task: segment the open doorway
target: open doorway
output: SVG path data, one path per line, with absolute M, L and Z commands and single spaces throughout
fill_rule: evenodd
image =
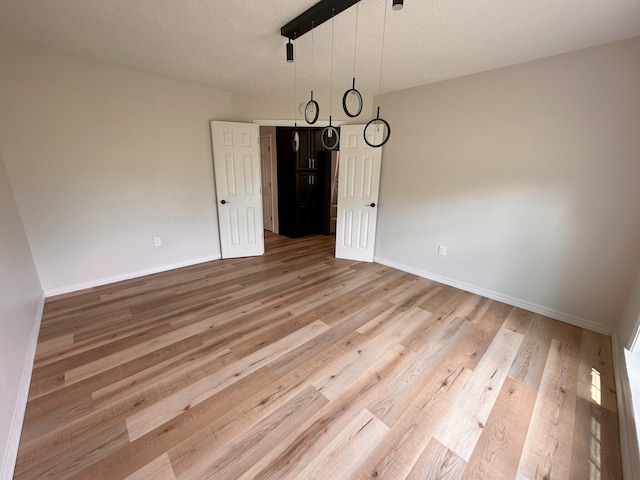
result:
M 261 125 L 261 135 L 272 135 L 275 129 L 275 147 L 271 151 L 271 173 L 264 178 L 274 177 L 277 187 L 271 193 L 273 199 L 277 199 L 277 221 L 274 226 L 279 235 L 295 238 L 316 234 L 336 235 L 336 257 L 370 262 L 374 260 L 375 238 L 382 149 L 372 146 L 380 144 L 381 131 L 372 128 L 367 132 L 364 125 L 340 125 L 340 148 L 337 152 L 326 149 L 322 138 L 322 127 L 309 127 L 279 126 L 267 126 Z M 300 147 L 294 152 L 292 139 L 297 130 Z M 265 148 L 265 155 L 269 153 Z
M 337 208 L 338 151 L 329 151 L 323 148 L 320 139 L 322 127 L 298 127 L 300 138 L 300 149 L 295 153 L 292 146 L 293 126 L 260 126 L 264 229 L 291 238 L 296 238 L 314 234 L 333 235 L 335 231 Z

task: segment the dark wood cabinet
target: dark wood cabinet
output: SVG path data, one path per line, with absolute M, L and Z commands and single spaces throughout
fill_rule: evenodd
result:
M 277 127 L 276 132 L 278 184 L 279 226 L 280 234 L 291 237 L 298 237 L 311 234 L 322 233 L 324 229 L 323 216 L 325 190 L 324 185 L 325 178 L 323 164 L 325 156 L 320 137 L 322 129 L 318 128 L 298 128 L 300 139 L 300 147 L 298 152 L 293 152 L 292 143 L 293 127 Z
M 323 150 L 320 137 L 322 129 L 313 128 L 306 128 L 304 129 L 299 129 L 300 139 L 300 146 L 299 150 L 296 154 L 295 152 L 297 169 L 302 170 L 318 170 L 318 158 Z M 291 129 L 291 135 L 293 135 L 293 129 Z

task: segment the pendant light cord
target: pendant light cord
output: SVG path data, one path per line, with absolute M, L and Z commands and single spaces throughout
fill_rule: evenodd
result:
M 356 18 L 354 40 L 354 53 L 353 72 L 353 76 L 355 79 L 356 73 L 356 67 L 357 45 L 357 33 L 358 27 L 359 5 L 359 0 L 357 0 L 356 3 Z
M 297 63 L 294 57 L 294 125 L 297 126 L 297 113 L 298 109 L 297 104 Z M 294 33 L 294 44 L 295 46 L 296 34 L 296 33 Z
M 386 26 L 387 10 L 386 2 L 385 1 L 384 19 L 383 24 L 382 43 L 381 52 L 380 71 L 379 86 L 379 90 L 378 95 L 382 94 L 381 93 L 382 88 L 383 66 L 384 53 L 385 37 Z
M 312 41 L 311 50 L 311 76 L 313 79 L 313 75 L 314 55 L 314 23 L 312 20 L 311 27 L 311 43 Z
M 321 143 L 324 149 L 332 151 L 338 147 L 339 143 L 339 133 L 332 124 L 332 107 L 333 85 L 333 74 L 334 52 L 334 43 L 335 21 L 335 9 L 332 9 L 331 43 L 330 85 L 329 108 L 329 125 L 323 129 L 320 136 Z M 335 134 L 335 140 L 333 144 L 329 145 L 325 142 L 325 132 L 328 138 L 333 138 Z
M 329 102 L 330 106 L 329 110 L 330 118 L 331 121 L 332 107 L 332 93 L 333 77 L 333 73 L 334 41 L 334 30 L 335 18 L 334 14 L 336 9 L 332 9 L 332 20 L 331 43 L 331 56 L 330 79 L 330 97 Z
M 380 117 L 380 107 L 378 104 L 376 117 L 369 121 L 365 127 L 363 134 L 365 143 L 371 147 L 376 148 L 382 147 L 390 139 L 391 129 L 389 124 L 387 121 Z M 376 132 L 378 132 L 381 124 L 386 128 L 387 134 L 379 144 L 371 143 L 367 137 L 367 129 L 371 126 L 376 126 Z M 380 74 L 378 95 L 380 95 L 382 90 L 383 63 L 386 26 L 387 6 L 385 2 L 383 26 L 382 41 L 380 67 Z
M 305 119 L 308 124 L 313 124 L 317 121 L 319 114 L 319 107 L 317 102 L 313 98 L 313 89 L 311 89 L 310 95 L 310 99 L 305 108 Z M 312 20 L 311 25 L 311 43 L 312 41 L 311 50 L 311 78 L 314 79 L 314 74 L 313 70 L 314 64 L 314 23 Z M 310 112 L 314 113 L 313 119 L 309 120 Z

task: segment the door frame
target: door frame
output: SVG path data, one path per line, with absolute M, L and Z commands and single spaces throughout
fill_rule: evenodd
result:
M 272 195 L 272 232 L 279 235 L 279 209 L 278 188 L 277 165 L 277 149 L 275 145 L 275 127 L 264 127 L 260 126 L 259 128 L 260 136 L 260 142 L 262 142 L 263 137 L 268 137 L 271 149 L 270 162 L 270 175 Z
M 272 193 L 274 212 L 273 210 L 274 228 L 273 233 L 279 234 L 279 204 L 278 191 L 277 168 L 277 148 L 274 149 L 275 127 L 292 127 L 297 125 L 301 127 L 308 126 L 303 118 L 297 120 L 291 119 L 256 119 L 251 122 L 259 126 L 259 134 L 260 138 L 265 134 L 272 133 Z M 325 127 L 330 125 L 328 120 L 320 119 L 312 126 L 317 127 Z M 332 125 L 337 127 L 347 123 L 343 120 L 333 120 Z

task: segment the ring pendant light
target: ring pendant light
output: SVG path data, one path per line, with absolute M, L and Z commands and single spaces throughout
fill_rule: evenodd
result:
M 307 103 L 305 107 L 304 113 L 305 119 L 308 124 L 315 124 L 318 119 L 319 115 L 319 106 L 317 102 L 313 98 L 313 90 L 311 90 L 310 99 Z M 311 24 L 311 66 L 312 76 L 313 78 L 314 40 L 314 34 L 313 30 L 314 26 L 314 21 Z
M 313 35 L 314 26 L 320 25 L 351 6 L 356 5 L 357 9 L 360 0 L 320 0 L 320 1 L 288 23 L 281 28 L 280 33 L 290 40 L 296 36 L 300 37 L 311 30 L 312 36 L 312 70 L 313 68 L 313 50 L 314 46 Z M 389 139 L 391 130 L 388 122 L 380 117 L 380 109 L 378 105 L 376 117 L 365 126 L 364 135 L 366 144 L 375 148 L 383 146 Z M 345 105 L 347 97 L 355 95 L 358 105 L 358 115 L 361 111 L 360 104 L 362 97 L 355 87 L 355 74 L 356 60 L 358 11 L 356 11 L 356 44 L 354 50 L 354 70 L 352 88 L 346 92 L 343 98 L 343 107 L 347 115 L 353 118 L 357 115 Z M 313 98 L 313 91 L 311 91 L 311 98 L 304 109 L 305 119 L 309 124 L 314 124 L 319 116 L 319 105 Z M 387 0 L 384 1 L 385 6 L 380 67 L 379 96 L 382 92 L 382 81 L 387 9 Z M 367 133 L 375 126 L 377 134 L 380 128 L 385 129 L 381 143 L 372 143 L 367 140 Z M 392 7 L 395 11 L 403 7 L 404 0 L 392 0 Z M 289 51 L 291 47 L 287 46 L 287 57 L 289 60 Z M 330 115 L 330 126 L 332 120 Z
M 356 16 L 354 40 L 354 55 L 353 78 L 352 88 L 344 92 L 342 101 L 343 109 L 346 115 L 352 118 L 357 117 L 362 112 L 363 106 L 363 99 L 361 94 L 355 87 L 356 62 L 357 46 L 357 34 L 359 7 L 359 0 L 356 0 Z M 353 103 L 355 102 L 358 108 L 352 112 L 349 108 L 349 103 Z
M 329 119 L 329 125 L 322 130 L 320 138 L 322 146 L 327 150 L 335 150 L 339 144 L 339 134 L 336 128 L 332 126 L 332 96 L 333 74 L 334 41 L 334 33 L 335 17 L 332 17 L 331 42 L 331 59 L 330 78 Z M 331 139 L 334 138 L 334 142 L 332 145 L 329 139 Z
M 391 131 L 389 123 L 387 121 L 380 117 L 380 108 L 378 105 L 376 118 L 373 119 L 366 124 L 363 134 L 365 143 L 371 147 L 376 148 L 382 147 L 389 140 Z M 380 95 L 382 90 L 382 83 L 383 65 L 386 23 L 387 11 L 387 2 L 383 2 L 385 6 L 384 15 L 381 55 L 380 67 L 379 90 L 378 96 Z M 367 132 L 370 127 L 375 127 L 377 132 L 381 126 L 387 131 L 383 133 L 383 138 L 381 142 L 376 144 L 370 142 L 367 138 Z

